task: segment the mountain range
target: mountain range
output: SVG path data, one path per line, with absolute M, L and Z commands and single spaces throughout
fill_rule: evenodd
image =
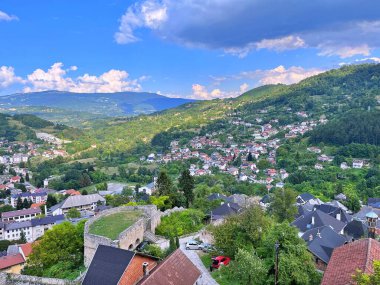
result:
M 167 97 L 153 93 L 141 92 L 98 93 L 77 93 L 57 91 L 44 91 L 42 92 L 18 93 L 10 95 L 0 96 L 0 111 L 12 113 L 27 113 L 37 115 L 43 118 L 56 122 L 69 124 L 98 118 L 122 116 L 131 116 L 143 114 L 147 114 L 176 107 L 180 105 L 195 101 L 190 99 L 174 98 Z

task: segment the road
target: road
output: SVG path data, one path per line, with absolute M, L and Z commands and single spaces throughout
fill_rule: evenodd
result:
M 198 254 L 197 255 L 197 250 L 187 250 L 185 249 L 185 245 L 187 241 L 195 238 L 197 236 L 191 236 L 184 238 L 180 239 L 180 248 L 193 263 L 200 271 L 202 275 L 201 276 L 197 283 L 197 285 L 218 285 L 218 284 L 211 276 L 209 271 L 203 264 Z

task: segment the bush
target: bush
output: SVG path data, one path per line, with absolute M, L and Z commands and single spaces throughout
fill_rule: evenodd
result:
M 203 227 L 203 220 L 205 216 L 203 212 L 198 210 L 188 209 L 183 211 L 179 212 L 172 213 L 172 214 L 161 219 L 161 223 L 156 229 L 156 233 L 168 237 L 173 237 L 180 236 L 198 231 Z

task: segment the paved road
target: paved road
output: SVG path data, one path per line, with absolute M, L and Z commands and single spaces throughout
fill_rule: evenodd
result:
M 211 276 L 209 271 L 203 264 L 200 258 L 197 253 L 197 250 L 186 250 L 185 247 L 186 242 L 191 239 L 193 239 L 197 236 L 190 236 L 192 237 L 188 237 L 180 239 L 180 248 L 193 263 L 201 272 L 201 277 L 197 283 L 197 285 L 218 285 L 218 284 Z

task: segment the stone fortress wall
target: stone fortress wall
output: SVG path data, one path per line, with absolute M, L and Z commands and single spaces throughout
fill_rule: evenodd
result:
M 84 232 L 84 263 L 87 268 L 89 266 L 99 244 L 132 250 L 144 239 L 144 233 L 149 232 L 154 233 L 161 220 L 161 213 L 155 205 L 146 205 L 142 206 L 124 206 L 110 209 L 102 212 L 96 216 L 88 220 L 85 225 Z M 89 233 L 90 225 L 102 217 L 126 211 L 141 211 L 142 213 L 141 217 L 132 225 L 119 234 L 118 240 L 112 240 L 109 238 L 92 234 Z

